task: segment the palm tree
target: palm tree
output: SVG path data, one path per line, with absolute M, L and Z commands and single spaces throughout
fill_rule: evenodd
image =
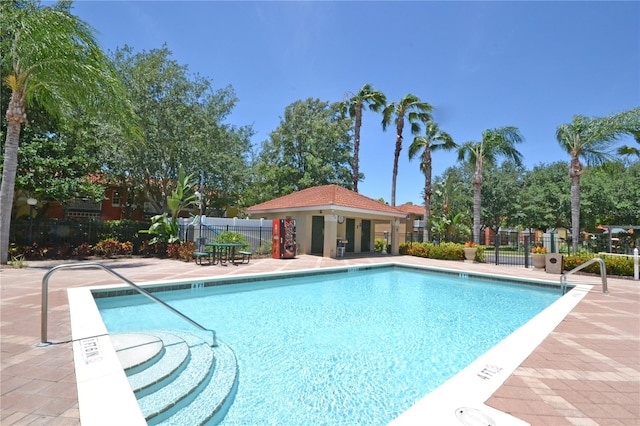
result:
M 425 209 L 424 222 L 424 232 L 423 241 L 429 242 L 429 223 L 431 208 L 432 182 L 432 159 L 431 152 L 441 150 L 450 150 L 458 147 L 448 133 L 440 130 L 438 124 L 430 120 L 426 124 L 425 135 L 416 136 L 409 148 L 409 159 L 413 159 L 422 149 L 422 160 L 419 167 L 425 176 L 424 197 L 424 205 Z
M 353 177 L 353 190 L 358 193 L 358 183 L 360 179 L 359 168 L 360 131 L 362 123 L 362 112 L 364 107 L 368 107 L 371 111 L 378 112 L 386 105 L 386 96 L 381 92 L 374 90 L 370 84 L 365 84 L 358 92 L 349 99 L 345 93 L 345 100 L 342 105 L 341 110 L 343 115 L 348 111 L 350 117 L 355 120 L 354 135 L 353 161 L 352 165 Z
M 489 129 L 482 132 L 482 140 L 478 142 L 467 142 L 461 146 L 458 151 L 458 157 L 459 161 L 466 161 L 475 167 L 472 177 L 473 193 L 473 242 L 480 245 L 481 217 L 481 191 L 483 180 L 483 166 L 486 162 L 487 165 L 495 164 L 497 158 L 501 156 L 511 160 L 519 166 L 522 164 L 522 154 L 515 148 L 515 144 L 523 142 L 523 138 L 516 127 L 507 126 L 495 129 Z
M 618 154 L 624 156 L 636 156 L 640 161 L 640 147 L 636 147 L 625 145 L 617 149 Z M 635 141 L 640 145 L 640 131 L 629 131 L 634 137 Z
M 571 179 L 571 206 L 572 246 L 574 253 L 577 252 L 580 235 L 580 178 L 585 170 L 580 158 L 584 159 L 587 165 L 600 165 L 612 158 L 611 148 L 620 136 L 627 134 L 635 135 L 640 129 L 640 107 L 617 114 L 598 118 L 590 118 L 579 115 L 574 116 L 571 123 L 558 126 L 556 133 L 556 137 L 560 145 L 571 157 L 569 169 L 569 175 Z
M 411 128 L 411 133 L 415 135 L 420 132 L 420 124 L 431 120 L 430 113 L 433 109 L 431 105 L 421 101 L 416 95 L 408 94 L 398 102 L 394 102 L 386 106 L 383 111 L 383 117 L 382 126 L 384 131 L 390 123 L 393 116 L 395 116 L 396 132 L 396 140 L 392 181 L 391 205 L 395 207 L 396 203 L 395 195 L 399 156 L 402 148 L 403 135 L 402 137 L 405 122 L 405 118 L 409 121 Z
M 90 26 L 69 13 L 70 2 L 61 2 L 52 7 L 41 7 L 36 2 L 2 2 L 0 9 L 0 23 L 3 33 L 0 43 L 1 70 L 4 82 L 11 91 L 11 95 L 6 113 L 7 125 L 2 181 L 0 189 L 0 263 L 6 264 L 8 259 L 9 233 L 13 203 L 21 127 L 27 121 L 27 108 L 36 105 L 52 117 L 64 118 L 72 116 L 74 110 L 81 110 L 87 113 L 104 114 L 103 118 L 112 117 L 114 121 L 128 123 L 128 130 L 135 129 L 133 114 L 126 99 L 126 93 L 122 87 L 111 64 L 96 43 Z

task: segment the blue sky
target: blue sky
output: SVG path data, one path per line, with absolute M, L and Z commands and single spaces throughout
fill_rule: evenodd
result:
M 240 100 L 227 122 L 238 125 L 252 124 L 256 133 L 252 141 L 257 148 L 279 124 L 286 105 L 310 97 L 333 102 L 342 100 L 347 92 L 356 92 L 367 82 L 386 94 L 389 101 L 397 101 L 410 92 L 434 106 L 434 119 L 459 143 L 479 140 L 483 130 L 509 125 L 518 127 L 526 140 L 519 148 L 527 167 L 570 158 L 559 147 L 555 137 L 556 126 L 571 121 L 573 115 L 602 116 L 640 106 L 640 2 L 508 2 L 356 1 L 352 2 L 148 1 L 76 1 L 72 12 L 97 29 L 97 40 L 106 52 L 128 44 L 137 52 L 162 47 L 165 43 L 179 63 L 212 81 L 217 89 L 231 84 Z M 360 168 L 366 179 L 358 185 L 360 194 L 390 201 L 395 137 L 393 128 L 382 132 L 380 115 L 367 112 L 363 118 Z M 408 202 L 421 205 L 424 176 L 420 173 L 418 160 L 408 161 L 407 151 L 412 138 L 406 128 L 397 181 L 396 205 Z M 434 177 L 457 162 L 456 153 L 434 153 Z

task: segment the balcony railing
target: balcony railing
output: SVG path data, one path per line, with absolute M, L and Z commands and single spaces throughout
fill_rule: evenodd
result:
M 69 210 L 94 211 L 101 212 L 101 202 L 96 202 L 92 200 L 75 199 L 67 202 L 67 209 Z

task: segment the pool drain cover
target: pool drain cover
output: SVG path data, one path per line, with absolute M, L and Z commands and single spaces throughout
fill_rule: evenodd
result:
M 462 407 L 457 409 L 456 410 L 456 416 L 461 423 L 467 426 L 495 426 L 496 424 L 490 417 L 479 410 L 474 408 L 466 407 Z

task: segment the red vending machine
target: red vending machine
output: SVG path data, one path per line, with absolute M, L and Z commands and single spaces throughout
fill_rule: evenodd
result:
M 272 226 L 272 258 L 294 258 L 296 254 L 296 248 L 295 235 L 296 233 L 295 220 L 289 219 L 274 219 Z

